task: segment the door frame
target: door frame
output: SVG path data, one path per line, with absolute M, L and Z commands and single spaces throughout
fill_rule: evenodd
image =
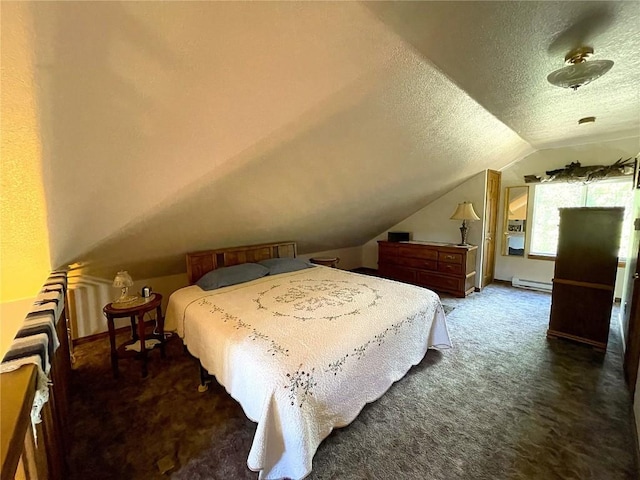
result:
M 480 283 L 480 288 L 484 288 L 487 285 L 493 282 L 495 275 L 496 251 L 497 246 L 496 237 L 498 222 L 498 213 L 500 204 L 501 188 L 501 172 L 494 170 L 487 170 L 485 186 L 485 195 L 484 218 L 482 265 Z M 492 180 L 491 176 L 497 183 L 494 200 L 491 197 L 490 185 Z M 490 271 L 488 276 L 486 271 Z

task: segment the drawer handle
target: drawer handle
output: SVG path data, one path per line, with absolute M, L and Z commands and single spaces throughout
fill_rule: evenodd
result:
M 451 260 L 456 258 L 452 255 L 445 255 L 445 259 L 450 260 Z

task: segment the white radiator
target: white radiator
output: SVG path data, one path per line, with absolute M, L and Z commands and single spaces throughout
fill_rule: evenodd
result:
M 512 280 L 512 286 L 519 288 L 529 289 L 550 292 L 552 291 L 552 284 L 548 282 L 544 282 L 524 279 L 513 277 Z

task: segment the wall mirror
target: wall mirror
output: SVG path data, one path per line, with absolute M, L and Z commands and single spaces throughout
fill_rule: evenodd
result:
M 525 245 L 529 186 L 521 186 L 519 187 L 507 187 L 505 194 L 503 241 L 502 254 L 510 256 L 524 256 Z

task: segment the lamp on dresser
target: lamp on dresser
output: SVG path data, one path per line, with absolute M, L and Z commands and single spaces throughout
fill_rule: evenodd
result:
M 469 202 L 464 202 L 459 204 L 450 219 L 455 220 L 462 220 L 462 224 L 460 228 L 461 236 L 461 242 L 457 245 L 463 246 L 467 246 L 468 222 L 473 221 L 480 220 L 473 208 L 472 204 Z

